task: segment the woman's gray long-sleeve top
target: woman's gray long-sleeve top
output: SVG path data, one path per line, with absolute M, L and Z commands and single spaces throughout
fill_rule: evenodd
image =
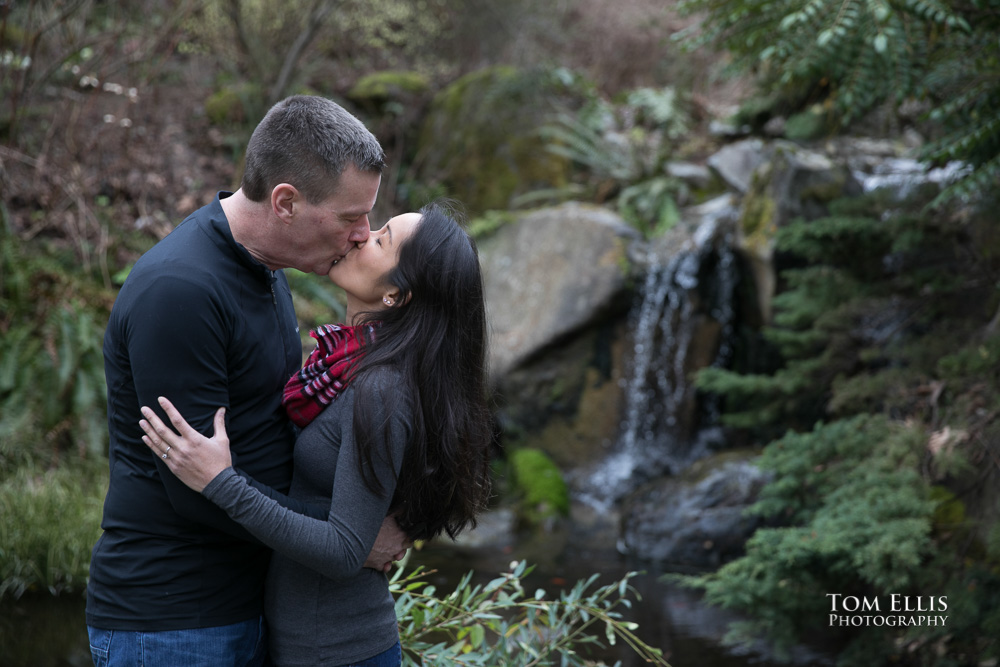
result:
M 386 491 L 385 496 L 373 492 L 362 479 L 353 431 L 355 393 L 353 384 L 302 431 L 295 445 L 293 478 L 289 496 L 307 503 L 328 503 L 331 509 L 326 522 L 291 512 L 252 487 L 230 468 L 219 474 L 202 493 L 274 551 L 265 590 L 265 611 L 269 626 L 270 654 L 276 665 L 342 665 L 368 658 L 389 649 L 399 640 L 394 605 L 385 574 L 362 567 L 386 516 L 412 428 L 411 407 L 392 392 L 398 382 L 393 372 L 379 369 L 369 379 L 377 390 L 372 405 L 376 436 L 381 439 L 386 418 L 393 462 L 386 462 L 381 445 L 376 446 L 373 458 L 377 477 Z

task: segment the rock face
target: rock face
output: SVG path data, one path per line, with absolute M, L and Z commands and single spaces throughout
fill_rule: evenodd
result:
M 703 567 L 715 566 L 740 554 L 746 541 L 760 523 L 758 518 L 745 515 L 744 510 L 754 502 L 767 477 L 747 456 L 730 452 L 703 459 L 679 476 L 661 478 L 639 489 L 625 503 L 623 509 L 622 536 L 625 549 L 641 558 L 671 565 Z
M 563 470 L 601 458 L 616 438 L 620 418 L 622 389 L 619 384 L 624 363 L 625 314 L 632 305 L 630 249 L 639 236 L 616 214 L 602 208 L 577 204 L 539 210 L 499 229 L 495 235 L 480 242 L 491 340 L 490 349 L 491 378 L 506 442 L 512 446 L 538 447 L 550 455 Z
M 626 312 L 630 304 L 627 287 L 628 259 L 627 246 L 637 235 L 616 214 L 601 208 L 572 203 L 537 211 L 501 228 L 496 235 L 480 243 L 490 330 L 490 374 L 495 380 L 503 377 L 541 351 L 562 341 L 611 312 Z
M 752 138 L 727 147 L 709 159 L 709 164 L 730 186 L 742 194 L 742 200 L 737 245 L 751 266 L 757 290 L 760 315 L 763 322 L 769 322 L 772 314 L 772 301 L 776 286 L 776 270 L 773 264 L 774 240 L 777 230 L 798 218 L 811 220 L 826 216 L 830 202 L 841 197 L 860 194 L 861 187 L 844 161 L 834 161 L 828 156 L 785 141 L 767 143 Z
M 479 242 L 491 332 L 491 375 L 505 447 L 535 447 L 547 453 L 566 476 L 577 499 L 603 501 L 621 512 L 623 545 L 642 558 L 691 566 L 712 566 L 738 555 L 758 520 L 742 515 L 766 480 L 745 455 L 734 459 L 711 453 L 730 446 L 722 429 L 708 429 L 716 407 L 691 386 L 691 378 L 701 369 L 753 352 L 760 327 L 771 322 L 771 301 L 776 283 L 774 244 L 776 231 L 796 218 L 813 219 L 826 215 L 831 200 L 857 193 L 864 170 L 838 155 L 781 141 L 752 139 L 727 146 L 708 163 L 730 193 L 684 210 L 679 224 L 656 240 L 646 242 L 615 213 L 600 207 L 571 203 L 526 214 Z M 677 166 L 676 171 L 704 183 L 704 171 Z

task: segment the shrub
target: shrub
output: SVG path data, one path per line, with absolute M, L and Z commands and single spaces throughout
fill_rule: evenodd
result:
M 630 573 L 620 580 L 603 586 L 595 586 L 598 574 L 576 583 L 572 589 L 549 599 L 541 588 L 530 595 L 524 590 L 523 579 L 532 569 L 523 562 L 514 562 L 510 570 L 484 585 L 473 585 L 471 572 L 461 579 L 454 591 L 443 597 L 435 597 L 436 588 L 422 580 L 428 573 L 419 569 L 406 575 L 399 569 L 390 586 L 396 598 L 404 666 L 501 665 L 512 667 L 558 664 L 569 666 L 597 665 L 585 655 L 589 647 L 601 648 L 621 641 L 646 662 L 668 667 L 659 649 L 648 646 L 635 635 L 636 624 L 623 620 L 621 610 L 631 607 L 630 595 L 638 596 L 628 583 L 635 573 Z
M 91 461 L 75 461 L 50 470 L 42 470 L 36 466 L 22 467 L 0 483 L 0 598 L 10 595 L 17 598 L 27 591 L 43 590 L 55 595 L 61 592 L 82 590 L 87 582 L 91 550 L 100 534 L 100 523 L 104 497 L 107 487 L 107 461 L 99 458 Z

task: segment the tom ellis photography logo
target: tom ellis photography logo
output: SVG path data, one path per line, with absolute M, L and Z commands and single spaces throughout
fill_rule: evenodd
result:
M 855 626 L 945 626 L 948 617 L 942 613 L 948 611 L 947 596 L 912 596 L 896 594 L 885 596 L 862 597 L 838 594 L 825 594 L 831 604 L 829 618 L 829 625 L 838 627 Z

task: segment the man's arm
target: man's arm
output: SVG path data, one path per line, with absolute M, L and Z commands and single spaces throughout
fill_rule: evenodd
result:
M 140 295 L 133 300 L 126 332 L 126 344 L 139 405 L 148 405 L 163 415 L 155 399 L 159 396 L 167 396 L 195 429 L 203 434 L 211 430 L 213 414 L 219 406 L 230 407 L 227 349 L 231 326 L 224 313 L 204 286 L 180 276 L 160 277 L 144 286 Z M 211 527 L 242 539 L 257 542 L 255 538 L 199 494 L 189 489 L 170 472 L 163 460 L 150 454 L 150 462 L 157 470 L 169 503 L 176 513 L 190 522 Z M 134 429 L 122 434 L 124 441 L 144 450 L 138 423 L 141 416 L 136 413 Z

